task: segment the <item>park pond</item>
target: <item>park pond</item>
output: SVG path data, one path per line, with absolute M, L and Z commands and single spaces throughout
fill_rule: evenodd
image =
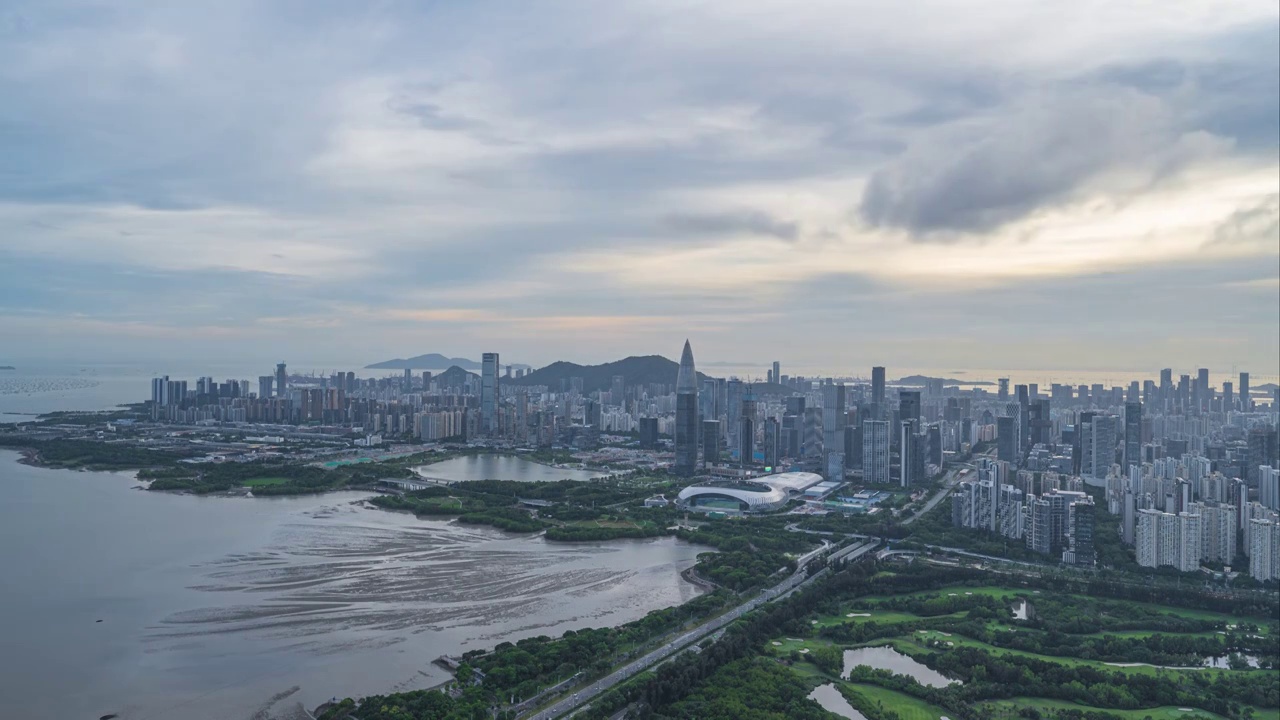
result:
M 911 657 L 889 646 L 881 646 L 844 650 L 842 675 L 847 676 L 853 668 L 862 665 L 888 670 L 894 673 L 910 676 L 920 684 L 931 687 L 945 687 L 955 681 L 930 668 Z
M 826 710 L 849 720 L 867 720 L 866 716 L 853 707 L 834 684 L 829 683 L 816 687 L 807 697 L 816 701 Z
M 539 463 L 514 455 L 483 454 L 459 457 L 432 464 L 417 466 L 413 470 L 423 477 L 450 482 L 459 482 L 483 480 L 507 480 L 525 482 L 557 481 L 566 479 L 583 481 L 606 475 L 600 472 L 569 468 L 561 468 Z
M 5 698 L 5 718 L 95 718 L 114 713 L 122 720 L 239 720 L 301 717 L 298 706 L 313 707 L 333 696 L 355 696 L 431 687 L 447 677 L 431 660 L 536 635 L 560 636 L 565 630 L 618 625 L 697 597 L 700 590 L 679 577 L 705 549 L 670 537 L 594 544 L 556 544 L 537 537 L 371 509 L 364 493 L 248 499 L 141 492 L 131 473 L 98 473 L 45 469 L 19 464 L 17 452 L 0 451 L 0 555 L 7 577 L 0 598 L 0 697 Z
M 1012 608 L 1013 619 L 1026 621 L 1031 617 L 1032 609 L 1031 604 L 1025 599 L 1020 599 Z

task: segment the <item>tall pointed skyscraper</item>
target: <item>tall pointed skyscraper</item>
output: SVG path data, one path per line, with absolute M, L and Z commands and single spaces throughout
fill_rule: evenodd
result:
M 677 378 L 676 389 L 675 457 L 673 469 L 676 473 L 688 475 L 695 471 L 698 453 L 699 425 L 697 394 L 697 376 L 691 347 L 687 339 L 682 354 Z

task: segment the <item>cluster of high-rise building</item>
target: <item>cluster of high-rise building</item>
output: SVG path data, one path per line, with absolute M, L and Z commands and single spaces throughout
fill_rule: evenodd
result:
M 1085 492 L 1082 480 L 1050 471 L 1039 473 L 1020 471 L 1013 473 L 1009 462 L 982 459 L 977 470 L 977 480 L 960 481 L 951 495 L 952 522 L 955 527 L 983 531 L 1014 541 L 1022 542 L 1033 551 L 1075 565 L 1093 565 L 1097 562 L 1094 543 L 1095 511 L 1093 498 Z
M 673 383 L 629 384 L 621 374 L 599 387 L 586 388 L 582 377 L 561 378 L 558 388 L 505 381 L 520 375 L 501 365 L 498 353 L 484 353 L 479 374 L 452 370 L 441 374 L 404 372 L 404 377 L 358 378 L 351 371 L 323 377 L 290 375 L 284 362 L 258 380 L 256 391 L 247 380 L 152 380 L 151 411 L 155 420 L 179 423 L 246 422 L 331 425 L 385 436 L 425 440 L 483 439 L 527 445 L 591 445 L 604 433 L 635 433 L 642 448 L 660 452 L 671 437 L 672 469 L 686 475 L 726 463 L 756 470 L 799 469 L 818 472 L 830 479 L 860 479 L 868 485 L 917 486 L 939 473 L 946 460 L 980 446 L 993 447 L 1000 464 L 986 467 L 980 479 L 961 484 L 952 500 L 957 526 L 996 532 L 1046 554 L 1086 563 L 1093 557 L 1086 526 L 1067 523 L 1075 506 L 1092 520 L 1087 501 L 1074 495 L 1089 486 L 1105 491 L 1106 510 L 1122 517 L 1121 534 L 1143 564 L 1187 568 L 1202 563 L 1239 565 L 1267 533 L 1280 522 L 1280 459 L 1277 455 L 1277 403 L 1259 407 L 1251 393 L 1248 374 L 1214 388 L 1206 370 L 1174 379 L 1171 369 L 1161 371 L 1159 380 L 1118 386 L 1051 384 L 1045 394 L 1037 384 L 1013 384 L 1000 378 L 993 393 L 979 383 L 962 388 L 929 378 L 919 387 L 889 387 L 884 367 L 871 368 L 870 382 L 782 375 L 778 361 L 766 370 L 768 384 L 699 376 L 687 340 Z M 1264 561 L 1255 575 L 1270 577 Z
M 153 420 L 174 423 L 255 423 L 317 425 L 377 435 L 390 440 L 489 440 L 523 445 L 590 444 L 603 432 L 632 433 L 643 430 L 651 439 L 646 443 L 657 449 L 657 435 L 673 435 L 676 396 L 670 382 L 628 387 L 623 376 L 615 376 L 605 390 L 584 389 L 582 377 L 569 377 L 556 388 L 515 384 L 506 380 L 520 378 L 525 371 L 501 365 L 498 353 L 483 353 L 478 374 L 455 369 L 441 373 L 405 371 L 401 377 L 357 378 L 353 371 L 326 376 L 291 375 L 282 362 L 273 374 L 259 377 L 256 393 L 246 380 L 232 380 L 220 383 L 201 377 L 190 390 L 188 381 L 153 378 L 150 410 Z
M 1240 373 L 1238 388 L 1229 380 L 1214 388 L 1205 369 L 1174 382 L 1171 369 L 1160 372 L 1160 381 L 1131 382 L 1127 387 L 1052 385 L 1047 397 L 1034 384 L 1010 386 L 1008 379 L 999 379 L 994 399 L 974 393 L 973 427 L 967 430 L 974 442 L 995 442 L 997 458 L 1014 473 L 1015 481 L 1008 484 L 985 478 L 961 484 L 953 496 L 953 523 L 959 527 L 983 529 L 1013 538 L 1021 531 L 1029 546 L 1045 552 L 1034 527 L 1026 525 L 1037 512 L 1026 481 L 1061 486 L 1065 477 L 1071 490 L 1097 488 L 1109 512 L 1120 517 L 1121 541 L 1133 547 L 1138 563 L 1148 567 L 1170 566 L 1186 571 L 1206 565 L 1243 567 L 1244 555 L 1255 578 L 1271 578 L 1270 530 L 1280 522 L 1280 475 L 1277 471 L 1277 403 L 1259 408 L 1250 394 L 1248 373 Z M 1057 554 L 1051 538 L 1047 552 Z M 1069 541 L 1062 550 L 1068 562 Z
M 769 382 L 761 388 L 737 378 L 698 378 L 690 344 L 686 341 L 682 354 L 675 403 L 675 470 L 690 475 L 705 467 L 721 463 L 772 468 L 785 465 L 818 471 L 831 480 L 860 475 L 867 483 L 917 485 L 940 470 L 945 454 L 959 452 L 971 442 L 959 401 L 943 411 L 941 386 L 925 393 L 912 389 L 898 390 L 895 404 L 887 403 L 884 368 L 873 368 L 871 384 L 847 383 L 830 378 L 818 379 L 783 375 L 777 361 L 765 372 Z

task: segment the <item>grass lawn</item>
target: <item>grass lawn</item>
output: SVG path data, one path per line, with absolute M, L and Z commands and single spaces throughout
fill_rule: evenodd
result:
M 827 627 L 850 623 L 875 622 L 880 625 L 930 620 L 942 618 L 962 618 L 967 615 L 967 611 L 961 611 L 945 615 L 927 617 L 899 611 L 879 611 L 872 609 L 861 609 L 857 607 L 846 608 L 842 614 L 831 616 L 818 617 L 816 627 Z M 847 616 L 854 613 L 852 618 Z
M 939 596 L 946 597 L 952 594 L 959 596 L 971 595 L 976 596 L 988 596 L 1003 599 L 1025 596 L 1033 598 L 1040 591 L 1028 589 L 1017 589 L 995 586 L 970 587 L 966 586 L 956 586 L 933 590 L 922 591 L 893 597 L 887 596 L 869 596 L 859 599 L 859 602 L 869 603 L 899 598 L 910 598 L 928 596 Z
M 1086 706 L 1060 700 L 1041 698 L 1020 697 L 1007 700 L 987 702 L 982 704 L 984 708 L 990 708 L 992 720 L 1000 720 L 1018 718 L 1017 710 L 1030 707 L 1042 710 L 1072 709 L 1086 711 L 1101 711 L 1119 716 L 1127 720 L 1143 720 L 1148 717 L 1154 720 L 1191 720 L 1196 719 L 1225 720 L 1223 716 L 1201 710 L 1185 711 L 1179 707 L 1167 706 L 1135 710 L 1124 710 Z
M 842 685 L 867 698 L 874 705 L 878 703 L 883 708 L 897 714 L 901 720 L 936 720 L 947 715 L 947 711 L 932 705 L 924 701 L 909 695 L 867 684 L 843 682 Z
M 832 643 L 823 640 L 813 639 L 805 639 L 780 637 L 773 640 L 765 647 L 779 655 L 787 655 L 793 651 L 800 651 L 807 650 L 812 651 L 822 647 L 830 646 Z
M 244 485 L 248 487 L 259 487 L 279 485 L 285 484 L 289 482 L 288 478 L 274 477 L 264 477 L 262 478 L 256 478 L 245 481 Z

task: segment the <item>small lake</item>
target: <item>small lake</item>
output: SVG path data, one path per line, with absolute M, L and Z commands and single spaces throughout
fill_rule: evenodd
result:
M 415 467 L 414 471 L 421 476 L 453 482 L 488 480 L 507 480 L 525 482 L 557 481 L 566 479 L 582 481 L 604 476 L 609 473 L 555 467 L 531 461 L 515 455 L 503 455 L 485 454 L 481 455 L 459 457 L 437 463 Z
M 844 653 L 843 675 L 847 676 L 854 667 L 865 665 L 873 668 L 889 670 L 897 674 L 908 675 L 923 685 L 938 688 L 945 687 L 955 682 L 949 678 L 889 646 L 848 649 Z
M 1012 607 L 1013 618 L 1019 620 L 1029 620 L 1029 611 L 1030 605 L 1027 600 L 1023 599 Z
M 833 684 L 828 683 L 815 688 L 807 697 L 816 701 L 826 710 L 851 720 L 867 720 L 866 716 L 854 708 Z

